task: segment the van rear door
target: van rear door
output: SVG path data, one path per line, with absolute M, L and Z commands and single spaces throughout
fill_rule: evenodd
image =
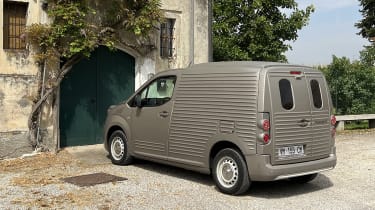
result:
M 324 158 L 329 155 L 332 141 L 332 135 L 330 129 L 331 125 L 330 118 L 330 111 L 331 105 L 329 98 L 329 91 L 324 78 L 320 72 L 305 72 L 306 77 L 308 84 L 309 93 L 310 97 L 312 114 L 312 121 L 311 126 L 313 134 L 312 156 L 315 159 Z
M 303 162 L 318 159 L 324 156 L 328 156 L 330 128 L 329 123 L 329 109 L 326 91 L 322 91 L 321 88 L 325 88 L 321 74 L 310 74 L 306 75 L 306 69 L 302 68 L 289 68 L 284 71 L 280 70 L 274 71 L 270 70 L 268 74 L 268 81 L 270 86 L 272 111 L 271 114 L 271 136 L 272 140 L 271 145 L 273 148 L 271 156 L 271 162 L 273 165 Z M 313 80 L 314 91 L 316 91 L 316 82 L 318 82 L 318 86 L 320 93 L 324 92 L 326 95 L 320 97 L 322 105 L 317 107 L 313 108 L 314 104 L 311 84 Z M 314 99 L 318 100 L 316 95 Z

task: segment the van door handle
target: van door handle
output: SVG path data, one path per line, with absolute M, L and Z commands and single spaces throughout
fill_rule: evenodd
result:
M 159 115 L 160 117 L 165 118 L 169 116 L 169 113 L 166 111 L 162 111 L 164 112 L 160 112 Z
M 309 125 L 310 121 L 305 119 L 301 119 L 303 120 L 298 121 L 298 125 L 301 127 L 307 127 Z

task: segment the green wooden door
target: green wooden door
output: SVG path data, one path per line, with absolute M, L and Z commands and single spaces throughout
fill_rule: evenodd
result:
M 100 47 L 93 52 L 89 59 L 83 60 L 76 64 L 64 79 L 60 88 L 60 147 L 70 146 L 85 145 L 102 143 L 103 127 L 107 109 L 111 104 L 117 104 L 126 99 L 134 92 L 135 62 L 133 57 L 121 51 L 110 51 L 104 47 Z

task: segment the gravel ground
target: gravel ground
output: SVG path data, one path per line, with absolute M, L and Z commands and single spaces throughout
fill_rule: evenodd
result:
M 357 209 L 375 209 L 375 130 L 362 132 L 350 132 L 340 133 L 336 139 L 338 164 L 335 169 L 321 174 L 311 183 L 303 185 L 294 184 L 287 181 L 253 183 L 252 188 L 243 196 L 233 196 L 225 195 L 217 191 L 210 176 L 144 161 L 138 161 L 132 166 L 115 166 L 111 164 L 101 162 L 86 164 L 65 150 L 56 154 L 42 154 L 31 158 L 6 160 L 0 161 L 0 209 L 216 209 Z M 72 176 L 88 174 L 97 172 L 104 172 L 114 175 L 129 178 L 125 181 L 103 184 L 87 187 L 80 187 L 65 183 L 60 179 Z

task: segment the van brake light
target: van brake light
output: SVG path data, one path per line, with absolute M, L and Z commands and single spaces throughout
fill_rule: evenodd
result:
M 290 71 L 290 74 L 293 75 L 301 75 L 301 71 Z
M 263 140 L 265 144 L 268 144 L 270 139 L 270 138 L 269 134 L 264 134 L 263 136 Z

